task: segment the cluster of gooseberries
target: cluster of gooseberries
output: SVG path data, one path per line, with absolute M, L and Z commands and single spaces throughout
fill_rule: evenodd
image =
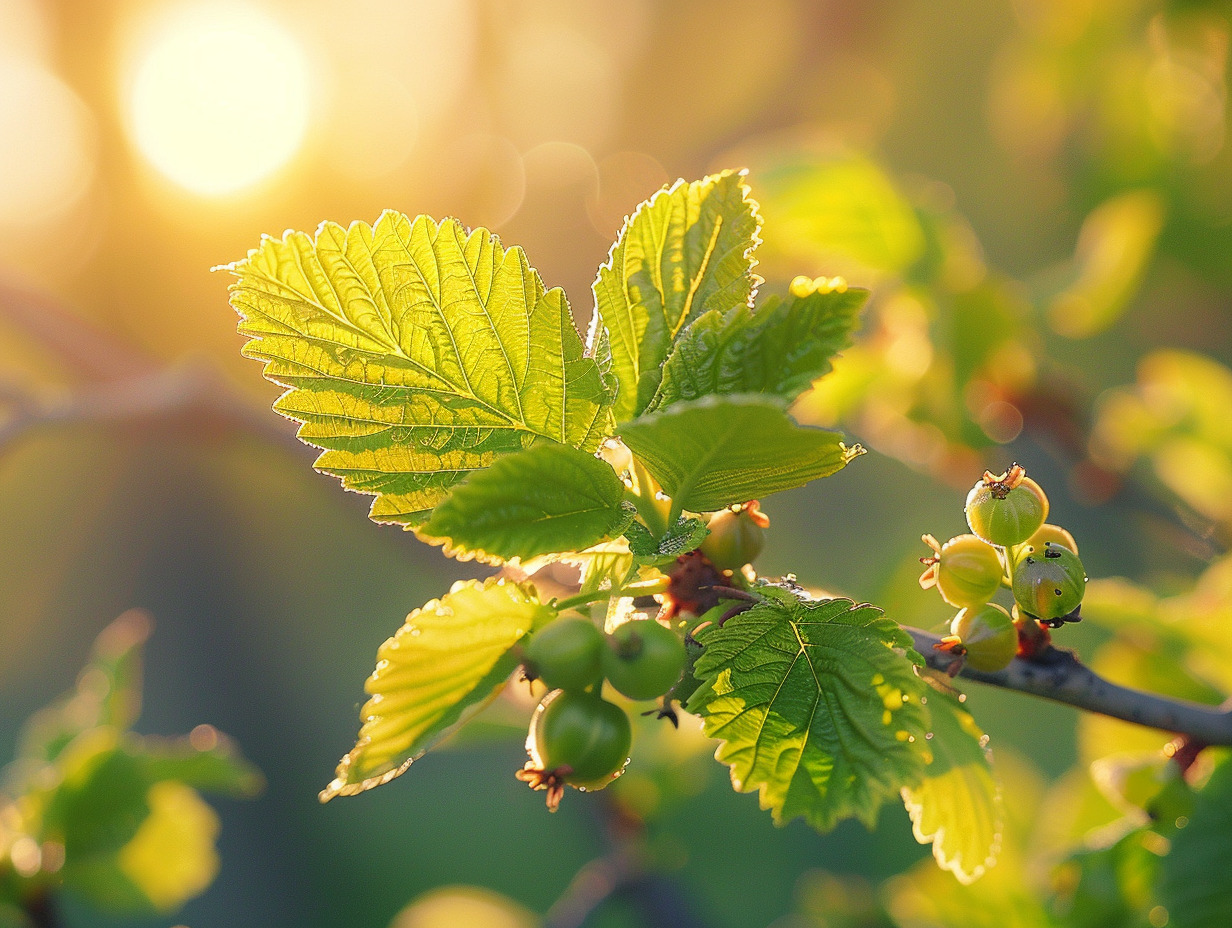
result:
M 972 533 L 957 536 L 940 545 L 932 535 L 922 536 L 934 553 L 920 560 L 927 566 L 919 582 L 924 589 L 935 587 L 947 603 L 960 609 L 950 623 L 950 633 L 936 647 L 954 655 L 953 674 L 964 666 L 989 673 L 1006 667 L 1015 656 L 1032 657 L 1049 642 L 1049 630 L 1080 620 L 1080 608 L 1087 580 L 1073 536 L 1061 526 L 1048 523 L 1049 501 L 1041 487 L 1016 463 L 1000 476 L 985 472 L 966 497 L 965 516 Z M 1002 588 L 1010 589 L 1014 601 L 1011 612 L 991 600 Z
M 605 634 L 591 618 L 576 612 L 561 615 L 533 635 L 523 651 L 523 673 L 527 679 L 541 681 L 550 691 L 532 714 L 526 745 L 530 760 L 515 775 L 534 789 L 547 791 L 547 807 L 555 812 L 567 785 L 584 790 L 602 789 L 619 776 L 627 762 L 633 733 L 627 711 L 602 696 L 603 685 L 633 701 L 668 699 L 685 672 L 686 648 L 681 622 L 666 624 L 679 616 L 681 604 L 668 600 L 659 618 L 634 618 Z M 768 521 L 755 502 L 713 513 L 708 523 L 709 533 L 700 549 L 678 560 L 692 566 L 699 557 L 719 575 L 730 578 L 751 562 L 761 550 Z M 675 720 L 670 703 L 658 714 Z

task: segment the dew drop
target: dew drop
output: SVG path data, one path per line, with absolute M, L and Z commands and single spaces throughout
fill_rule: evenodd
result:
M 1175 827 L 1179 829 L 1186 827 L 1189 823 L 1189 818 L 1183 815 L 1178 817 L 1175 821 Z
M 930 731 L 925 734 L 925 740 L 932 740 L 934 737 L 934 733 Z
M 981 736 L 979 740 L 979 744 L 981 748 L 986 748 L 990 740 L 989 736 L 986 734 Z
M 927 696 L 920 696 L 920 705 L 928 705 L 928 700 Z M 904 696 L 904 701 L 906 701 L 906 696 Z
M 914 743 L 916 740 L 915 736 L 909 734 L 907 739 L 908 743 Z
M 415 627 L 410 630 L 410 635 L 413 637 L 419 637 L 421 634 L 421 630 L 417 627 Z
M 965 703 L 967 700 L 967 694 L 961 692 L 958 696 L 958 701 L 961 703 Z

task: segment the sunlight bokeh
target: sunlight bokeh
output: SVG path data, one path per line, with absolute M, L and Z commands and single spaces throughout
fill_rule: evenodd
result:
M 204 195 L 229 194 L 265 179 L 287 163 L 300 148 L 308 128 L 311 90 L 310 68 L 304 50 L 291 33 L 256 7 L 240 4 L 192 4 L 173 9 L 152 28 L 132 60 L 124 102 L 130 138 L 145 158 L 167 177 L 191 191 Z
M 27 57 L 0 55 L 0 172 L 0 224 L 28 223 L 59 215 L 75 203 L 86 190 L 93 175 L 93 129 L 90 115 L 73 91 L 55 75 Z

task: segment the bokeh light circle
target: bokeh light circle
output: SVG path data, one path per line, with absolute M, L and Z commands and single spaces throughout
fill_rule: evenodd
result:
M 134 54 L 126 101 L 129 131 L 136 147 L 160 172 L 187 189 L 206 196 L 232 193 L 266 178 L 288 162 L 302 145 L 308 126 L 311 83 L 310 68 L 303 48 L 284 27 L 254 6 L 226 3 L 183 5 L 156 23 Z
M 94 135 L 89 113 L 73 91 L 49 71 L 30 60 L 0 57 L 0 186 L 0 224 L 26 224 L 60 214 L 75 203 L 88 188 L 94 172 Z

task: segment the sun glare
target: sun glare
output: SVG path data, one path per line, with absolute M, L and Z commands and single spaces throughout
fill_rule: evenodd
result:
M 132 59 L 126 102 L 129 133 L 138 150 L 163 174 L 189 190 L 204 195 L 225 195 L 259 182 L 287 163 L 301 146 L 308 125 L 310 74 L 304 50 L 289 32 L 257 8 L 236 4 L 199 4 L 184 7 L 155 25 Z

